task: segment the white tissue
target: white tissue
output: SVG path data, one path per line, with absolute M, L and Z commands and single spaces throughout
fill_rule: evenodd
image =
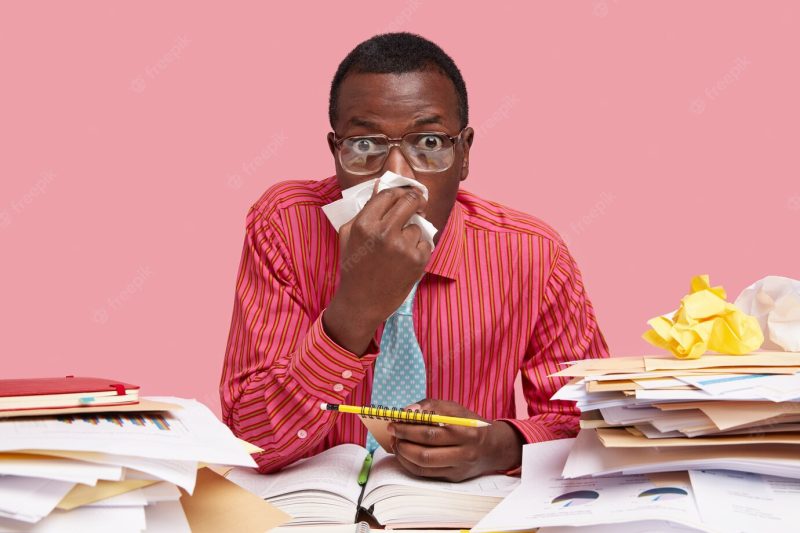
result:
M 761 348 L 775 350 L 782 349 L 786 351 L 800 352 L 800 281 L 789 278 L 777 276 L 767 276 L 745 289 L 738 297 L 735 302 L 736 306 L 746 313 L 756 317 L 765 335 L 765 342 Z
M 387 171 L 380 177 L 359 184 L 342 191 L 342 199 L 336 201 L 322 207 L 323 211 L 338 233 L 340 227 L 354 218 L 363 208 L 372 195 L 375 182 L 378 181 L 378 192 L 390 188 L 406 186 L 412 186 L 420 190 L 425 199 L 428 199 L 428 190 L 423 184 L 415 180 Z M 438 230 L 432 224 L 420 215 L 415 213 L 410 218 L 408 224 L 415 224 L 420 227 L 423 238 L 434 248 L 433 238 Z

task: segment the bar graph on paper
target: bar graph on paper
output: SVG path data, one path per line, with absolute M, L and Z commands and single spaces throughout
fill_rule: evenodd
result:
M 170 423 L 165 416 L 157 413 L 99 413 L 97 414 L 89 414 L 67 415 L 57 416 L 55 419 L 62 423 L 79 425 L 83 423 L 98 426 L 109 424 L 119 427 L 146 427 L 151 426 L 160 431 L 171 431 Z
M 6 422 L 5 430 L 20 434 L 34 432 L 44 438 L 58 438 L 62 437 L 91 438 L 123 436 L 132 443 L 138 436 L 171 440 L 188 434 L 186 427 L 178 418 L 163 412 L 111 412 L 105 413 L 70 414 L 42 417 L 22 418 Z

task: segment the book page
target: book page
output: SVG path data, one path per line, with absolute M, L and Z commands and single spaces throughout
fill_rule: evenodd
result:
M 362 522 L 358 524 L 332 525 L 304 526 L 284 526 L 272 529 L 267 533 L 370 533 L 377 530 L 369 528 L 367 524 Z
M 519 478 L 497 474 L 487 475 L 456 483 L 452 482 L 435 480 L 413 476 L 404 469 L 393 455 L 388 453 L 382 449 L 377 449 L 374 454 L 374 461 L 368 482 L 365 488 L 365 496 L 379 487 L 391 485 L 396 485 L 426 489 L 433 491 L 484 496 L 505 497 L 519 484 Z
M 256 469 L 242 468 L 234 468 L 225 476 L 230 480 L 264 499 L 295 492 L 310 491 L 321 491 L 339 495 L 356 505 L 362 488 L 357 484 L 357 478 L 367 453 L 366 448 L 353 444 L 344 444 L 328 449 L 315 456 L 300 460 L 278 472 L 270 474 L 259 474 Z

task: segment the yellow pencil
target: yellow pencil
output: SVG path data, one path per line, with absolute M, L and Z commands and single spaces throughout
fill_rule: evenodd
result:
M 481 420 L 441 415 L 425 411 L 416 411 L 382 407 L 341 405 L 324 403 L 320 403 L 321 410 L 328 410 L 360 415 L 368 417 L 401 422 L 454 425 L 470 427 L 485 427 L 491 425 Z

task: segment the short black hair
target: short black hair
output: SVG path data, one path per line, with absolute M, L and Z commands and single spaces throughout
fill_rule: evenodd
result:
M 329 103 L 329 118 L 332 128 L 337 118 L 337 102 L 342 81 L 350 73 L 385 73 L 396 74 L 420 71 L 433 67 L 439 70 L 452 81 L 455 88 L 458 104 L 459 117 L 462 129 L 468 124 L 468 103 L 466 86 L 460 71 L 453 60 L 436 44 L 418 35 L 405 32 L 396 32 L 377 35 L 357 45 L 341 62 L 332 80 Z

